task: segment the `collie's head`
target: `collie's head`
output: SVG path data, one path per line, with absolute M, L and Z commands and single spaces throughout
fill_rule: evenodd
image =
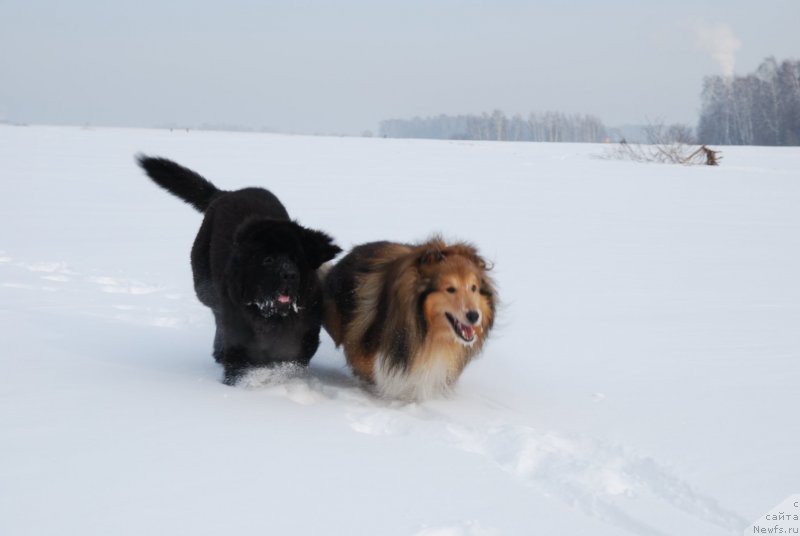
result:
M 405 258 L 400 269 L 390 276 L 390 300 L 395 306 L 394 314 L 389 314 L 387 319 L 388 337 L 395 357 L 406 356 L 404 365 L 414 365 L 410 361 L 422 351 L 453 354 L 453 368 L 459 372 L 472 356 L 478 353 L 494 322 L 496 295 L 493 280 L 488 276 L 489 266 L 473 246 L 465 243 L 448 244 L 438 237 L 412 248 Z
M 488 266 L 472 246 L 460 243 L 448 246 L 438 239 L 422 246 L 418 262 L 420 278 L 418 290 L 419 294 L 419 311 L 429 338 L 439 344 L 457 344 L 475 352 L 466 352 L 471 355 L 477 352 L 493 324 L 495 309 L 495 294 L 494 285 L 487 273 Z
M 388 304 L 375 373 L 375 382 L 381 394 L 395 398 L 423 399 L 447 393 L 470 360 L 479 352 L 494 322 L 496 295 L 494 284 L 488 273 L 489 267 L 473 246 L 463 243 L 447 244 L 437 237 L 425 243 L 408 249 L 386 274 L 387 287 L 384 298 Z

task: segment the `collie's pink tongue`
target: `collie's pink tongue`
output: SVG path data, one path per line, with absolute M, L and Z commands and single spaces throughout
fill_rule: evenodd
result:
M 279 295 L 277 299 L 278 302 L 283 304 L 288 303 L 291 301 L 290 297 L 287 295 Z
M 472 326 L 462 325 L 461 329 L 465 339 L 470 340 L 473 338 L 474 333 L 474 329 Z

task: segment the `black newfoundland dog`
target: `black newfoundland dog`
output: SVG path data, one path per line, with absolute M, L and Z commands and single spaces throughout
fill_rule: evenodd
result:
M 155 183 L 205 214 L 191 251 L 191 263 L 196 293 L 199 300 L 213 311 L 216 322 L 213 356 L 224 366 L 224 383 L 233 385 L 249 367 L 291 362 L 307 365 L 318 347 L 323 311 L 323 297 L 317 269 L 341 251 L 330 236 L 320 231 L 306 228 L 291 220 L 285 208 L 275 195 L 263 188 L 249 188 L 233 191 L 220 190 L 202 176 L 167 159 L 138 156 L 138 163 Z

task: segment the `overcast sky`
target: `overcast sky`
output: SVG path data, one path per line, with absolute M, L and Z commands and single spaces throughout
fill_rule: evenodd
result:
M 800 59 L 800 0 L 658 1 L 521 1 L 509 0 L 475 1 L 423 0 L 385 1 L 227 0 L 223 2 L 149 0 L 121 3 L 96 0 L 49 1 L 0 0 L 0 120 L 31 123 L 151 126 L 220 123 L 299 133 L 356 133 L 376 129 L 380 119 L 502 110 L 510 114 L 549 110 L 595 114 L 610 126 L 659 120 L 696 124 L 702 77 L 712 74 L 752 72 L 766 56 Z

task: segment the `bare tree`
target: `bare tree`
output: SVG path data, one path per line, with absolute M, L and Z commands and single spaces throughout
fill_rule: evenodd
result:
M 702 105 L 698 128 L 698 137 L 701 142 L 737 145 L 800 145 L 800 61 L 786 60 L 779 64 L 774 58 L 766 58 L 754 73 L 746 76 L 726 77 L 714 76 L 705 78 L 701 95 Z

